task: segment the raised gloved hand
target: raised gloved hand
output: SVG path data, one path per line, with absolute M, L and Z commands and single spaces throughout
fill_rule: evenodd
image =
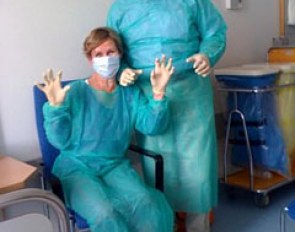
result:
M 130 85 L 134 83 L 138 76 L 139 75 L 143 73 L 143 71 L 139 69 L 138 70 L 134 69 L 133 69 L 128 68 L 124 69 L 120 76 L 119 80 L 119 84 L 122 86 L 126 86 Z
M 69 84 L 63 88 L 62 89 L 61 82 L 62 71 L 60 71 L 56 74 L 55 78 L 52 69 L 48 69 L 43 75 L 44 80 L 44 84 L 36 84 L 39 89 L 44 92 L 47 98 L 50 105 L 53 106 L 58 106 L 62 104 L 65 98 L 67 92 L 70 88 Z
M 155 63 L 155 69 L 151 71 L 150 79 L 154 96 L 156 99 L 160 99 L 164 96 L 166 91 L 166 87 L 174 71 L 174 67 L 172 65 L 172 58 L 169 58 L 169 59 L 166 66 L 166 57 L 163 55 L 161 59 L 156 58 Z
M 198 54 L 194 54 L 194 55 L 188 58 L 187 58 L 186 62 L 190 62 L 193 63 L 193 68 L 197 74 L 203 76 L 201 77 L 205 77 L 208 76 L 211 70 L 210 69 L 210 63 L 208 57 L 206 55 L 199 53 Z

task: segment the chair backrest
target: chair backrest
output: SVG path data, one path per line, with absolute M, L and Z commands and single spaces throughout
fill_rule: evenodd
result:
M 41 153 L 43 161 L 43 177 L 48 180 L 56 180 L 51 173 L 52 167 L 56 158 L 59 154 L 59 150 L 54 147 L 50 144 L 48 140 L 45 132 L 44 125 L 43 106 L 47 99 L 44 93 L 35 85 L 33 87 L 33 91 L 35 110 L 35 115 L 36 121 L 37 131 Z M 87 222 L 79 215 L 70 209 L 69 210 L 72 216 L 74 216 L 76 224 L 79 229 L 83 229 L 88 228 Z M 55 182 L 50 184 L 54 193 L 57 195 L 63 200 L 63 196 L 62 191 L 60 185 Z M 74 80 L 70 80 L 68 81 L 61 81 L 62 87 Z
M 51 169 L 53 165 L 55 160 L 59 153 L 59 150 L 58 150 L 50 144 L 47 138 L 43 124 L 44 123 L 43 108 L 44 103 L 48 101 L 44 93 L 35 85 L 33 87 L 33 91 L 35 110 L 35 115 L 36 121 L 37 131 L 41 153 L 43 161 L 44 167 L 44 173 L 45 177 L 50 177 L 51 175 Z M 62 86 L 63 86 L 71 82 L 73 80 L 68 80 L 70 81 L 62 81 Z

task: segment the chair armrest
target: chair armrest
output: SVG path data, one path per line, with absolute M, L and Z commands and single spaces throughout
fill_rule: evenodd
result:
M 153 159 L 155 163 L 155 188 L 163 192 L 164 190 L 164 164 L 162 155 L 159 154 L 149 150 L 144 149 L 136 145 L 131 145 L 129 146 L 129 150 L 134 152 L 137 154 Z M 46 171 L 44 171 L 44 165 L 42 160 L 36 160 L 31 162 L 31 164 L 37 167 L 39 171 L 41 176 L 42 186 L 43 189 L 47 189 L 48 181 L 54 193 L 60 197 L 63 201 L 63 195 L 61 186 L 59 180 L 53 175 L 52 174 L 48 176 Z
M 155 187 L 159 190 L 163 192 L 164 190 L 164 164 L 162 155 L 156 153 L 152 151 L 147 150 L 135 145 L 130 145 L 128 149 L 140 155 L 142 155 L 150 158 L 154 160 L 155 162 Z

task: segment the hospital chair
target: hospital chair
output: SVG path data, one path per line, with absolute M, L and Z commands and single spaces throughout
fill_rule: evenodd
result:
M 53 227 L 55 232 L 68 232 L 70 227 L 69 224 L 68 214 L 65 208 L 63 203 L 57 196 L 50 192 L 39 189 L 31 188 L 25 188 L 27 189 L 22 189 L 3 194 L 0 195 L 0 212 L 11 207 L 15 207 L 27 203 L 38 203 L 45 204 L 53 215 L 51 216 L 54 218 L 54 222 L 52 219 L 51 223 Z M 18 219 L 30 215 L 42 215 L 41 211 L 34 205 L 36 207 L 22 207 L 13 214 L 8 216 L 4 215 L 0 218 L 0 222 L 8 222 L 9 220 Z
M 41 180 L 43 189 L 47 189 L 51 188 L 54 193 L 64 201 L 62 188 L 57 178 L 51 174 L 51 169 L 54 163 L 55 159 L 58 155 L 59 151 L 51 145 L 47 139 L 43 125 L 44 118 L 42 109 L 43 105 L 47 100 L 45 94 L 35 85 L 33 87 L 33 91 L 35 110 L 35 114 L 39 143 L 40 148 L 42 157 L 42 167 L 43 171 Z M 148 151 L 139 147 L 135 145 L 130 145 L 129 149 L 132 153 L 143 155 L 150 158 L 154 160 L 155 166 L 155 186 L 158 190 L 163 191 L 163 160 L 162 156 L 151 151 Z M 88 227 L 86 221 L 79 214 L 75 213 L 72 209 L 68 209 L 69 213 L 70 223 L 72 232 L 74 232 L 76 227 L 79 231 L 87 231 Z M 62 81 L 62 86 L 64 86 L 72 81 Z

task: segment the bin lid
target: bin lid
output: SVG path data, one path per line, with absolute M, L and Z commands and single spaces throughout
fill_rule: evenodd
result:
M 237 66 L 226 68 L 216 69 L 214 70 L 214 74 L 217 76 L 221 75 L 234 76 L 238 76 L 242 78 L 244 77 L 251 78 L 266 76 L 271 74 L 275 74 L 279 72 L 280 71 L 278 68 L 270 67 L 249 66 L 245 65 L 239 65 L 241 66 Z
M 295 73 L 295 63 L 291 62 L 287 63 L 260 63 L 246 64 L 242 66 L 251 67 L 272 68 L 279 69 L 281 72 L 286 73 Z

